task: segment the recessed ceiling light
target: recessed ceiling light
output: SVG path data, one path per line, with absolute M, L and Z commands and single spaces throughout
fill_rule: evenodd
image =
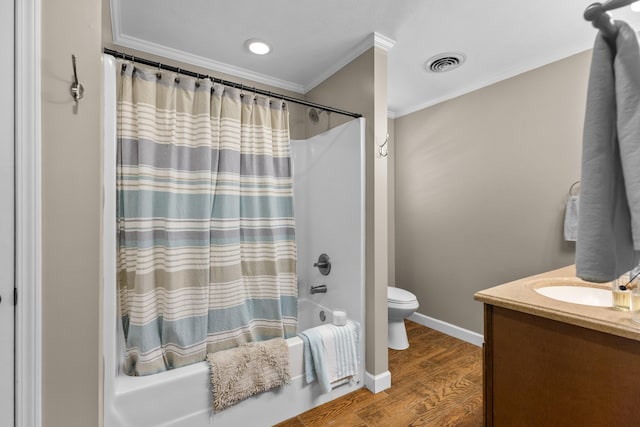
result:
M 270 52 L 271 48 L 269 44 L 261 40 L 253 38 L 246 41 L 245 44 L 249 51 L 257 55 L 264 55 Z
M 640 3 L 636 3 L 638 2 L 631 4 L 631 10 L 635 12 L 640 12 Z

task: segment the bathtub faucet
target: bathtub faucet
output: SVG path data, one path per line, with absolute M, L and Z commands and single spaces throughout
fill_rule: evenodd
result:
M 327 286 L 325 285 L 318 285 L 316 286 L 311 286 L 310 291 L 311 294 L 322 293 L 326 293 L 327 291 Z

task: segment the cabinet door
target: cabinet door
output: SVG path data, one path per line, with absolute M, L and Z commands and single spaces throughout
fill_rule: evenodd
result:
M 638 397 L 640 393 L 640 342 L 579 326 L 494 306 L 491 313 L 490 335 L 486 345 L 489 349 L 486 356 L 491 358 L 488 374 L 491 380 L 485 385 L 490 401 L 487 407 L 489 426 L 566 426 L 597 427 L 606 426 L 635 427 L 639 425 Z

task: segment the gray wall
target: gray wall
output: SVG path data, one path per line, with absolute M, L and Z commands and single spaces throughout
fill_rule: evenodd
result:
M 563 242 L 562 229 L 565 204 L 570 185 L 579 178 L 582 134 L 590 52 L 585 52 L 426 109 L 395 119 L 395 190 L 396 284 L 415 293 L 420 303 L 419 313 L 480 333 L 483 329 L 481 304 L 472 299 L 476 291 L 514 279 L 574 263 L 574 244 Z
M 102 192 L 101 187 L 101 107 L 102 85 L 101 48 L 101 3 L 96 0 L 53 0 L 41 2 L 41 99 L 42 281 L 42 427 L 83 427 L 100 425 L 101 368 L 100 335 L 100 227 Z M 78 76 L 85 89 L 85 96 L 80 102 L 77 114 L 73 114 L 73 102 L 69 90 L 72 74 L 71 54 L 76 54 L 78 59 Z

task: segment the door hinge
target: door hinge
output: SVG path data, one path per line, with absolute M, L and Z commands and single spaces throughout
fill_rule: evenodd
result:
M 18 295 L 17 288 L 14 288 L 14 306 L 18 305 L 17 304 Z

